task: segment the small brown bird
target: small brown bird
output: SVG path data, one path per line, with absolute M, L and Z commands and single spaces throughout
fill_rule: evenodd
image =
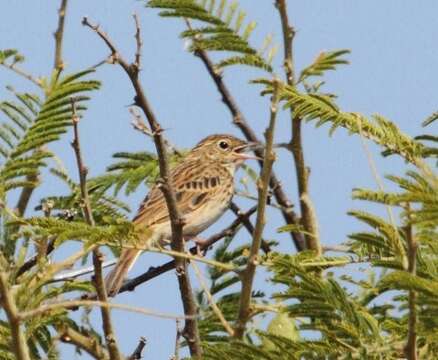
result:
M 175 192 L 178 209 L 185 220 L 183 235 L 186 240 L 195 237 L 215 222 L 227 209 L 234 193 L 234 175 L 237 168 L 245 159 L 256 159 L 256 157 L 245 153 L 258 145 L 254 143 L 248 143 L 230 135 L 211 135 L 199 142 L 187 155 L 183 161 L 170 172 L 169 180 Z M 155 185 L 142 203 L 133 221 L 137 225 L 150 229 L 150 234 L 143 245 L 166 244 L 171 238 L 171 226 L 166 202 L 161 190 Z M 142 250 L 130 249 L 124 249 L 115 268 L 111 271 L 106 280 L 107 291 L 110 296 L 116 296 L 127 274 L 140 254 Z

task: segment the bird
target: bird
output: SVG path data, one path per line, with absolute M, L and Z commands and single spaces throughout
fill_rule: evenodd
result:
M 196 239 L 197 235 L 214 223 L 226 212 L 234 194 L 234 176 L 237 169 L 246 159 L 260 159 L 247 152 L 261 146 L 257 143 L 247 142 L 228 134 L 214 134 L 205 138 L 189 151 L 183 160 L 169 172 L 169 182 L 175 193 L 177 207 L 184 220 L 183 235 L 185 240 Z M 170 243 L 171 235 L 171 224 L 166 201 L 163 194 L 158 185 L 154 185 L 140 205 L 136 215 L 132 220 L 135 226 L 147 229 L 145 238 L 140 240 L 142 246 L 160 246 Z M 112 297 L 118 293 L 129 271 L 143 250 L 124 248 L 121 253 L 116 265 L 106 278 L 106 286 L 108 295 Z

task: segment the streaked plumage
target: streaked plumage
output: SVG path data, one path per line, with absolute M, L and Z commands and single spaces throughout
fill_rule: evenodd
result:
M 226 211 L 234 193 L 234 174 L 238 165 L 246 159 L 251 157 L 243 153 L 249 147 L 248 143 L 229 135 L 211 135 L 200 142 L 190 151 L 184 160 L 171 171 L 169 178 L 175 192 L 178 208 L 185 221 L 183 232 L 186 239 L 194 237 L 211 225 Z M 142 203 L 133 221 L 137 226 L 148 227 L 151 235 L 144 239 L 146 245 L 163 244 L 171 239 L 171 227 L 166 202 L 161 190 L 155 185 Z M 133 249 L 124 249 L 115 268 L 107 277 L 107 290 L 110 296 L 116 295 L 122 285 L 127 273 L 134 263 L 141 251 Z

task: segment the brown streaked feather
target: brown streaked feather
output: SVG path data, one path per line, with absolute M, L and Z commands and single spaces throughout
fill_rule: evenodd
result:
M 184 216 L 202 207 L 205 203 L 214 199 L 215 188 L 221 193 L 223 187 L 232 186 L 233 179 L 226 169 L 214 163 L 202 164 L 197 160 L 189 162 L 184 162 L 175 168 L 170 175 L 170 181 L 175 191 L 177 203 L 181 216 Z M 166 202 L 162 192 L 157 186 L 154 186 L 148 195 L 141 204 L 136 216 L 133 220 L 135 224 L 140 224 L 143 226 L 153 226 L 164 222 L 169 221 L 169 217 Z

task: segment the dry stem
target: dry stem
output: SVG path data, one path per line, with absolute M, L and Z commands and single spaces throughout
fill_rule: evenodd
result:
M 246 325 L 250 317 L 250 306 L 253 282 L 258 261 L 259 250 L 262 242 L 262 236 L 265 223 L 265 213 L 267 197 L 273 162 L 275 161 L 275 156 L 273 149 L 274 132 L 276 120 L 278 103 L 279 103 L 279 82 L 274 79 L 274 85 L 271 106 L 269 125 L 265 132 L 266 144 L 262 170 L 258 185 L 258 203 L 257 216 L 253 239 L 248 259 L 247 266 L 242 276 L 242 287 L 239 308 L 239 313 L 235 329 L 235 338 L 242 339 L 245 331 Z
M 317 255 L 321 255 L 322 251 L 319 236 L 316 213 L 310 197 L 308 186 L 309 180 L 309 169 L 305 163 L 302 139 L 302 134 L 301 129 L 302 119 L 294 115 L 292 108 L 291 110 L 292 130 L 290 146 L 293 155 L 295 166 L 297 180 L 301 214 L 301 220 L 304 230 L 310 235 L 305 235 L 306 243 L 307 248 L 315 251 Z M 294 28 L 290 25 L 288 17 L 286 0 L 276 0 L 275 4 L 279 12 L 282 26 L 284 50 L 284 65 L 288 85 L 295 86 L 293 56 L 293 41 L 295 34 Z

